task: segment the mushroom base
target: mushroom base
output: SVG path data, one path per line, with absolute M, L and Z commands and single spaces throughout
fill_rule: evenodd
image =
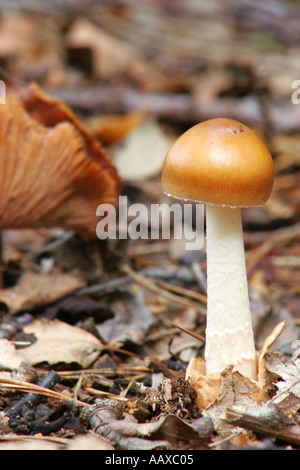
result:
M 240 208 L 231 208 L 206 205 L 207 256 L 207 317 L 205 354 L 206 366 L 206 373 L 210 374 L 223 371 L 227 366 L 231 365 L 242 374 L 254 380 L 256 376 L 256 357 L 250 309 L 244 247 L 241 213 Z

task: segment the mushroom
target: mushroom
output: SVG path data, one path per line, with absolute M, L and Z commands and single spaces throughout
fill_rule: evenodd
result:
M 256 356 L 247 281 L 241 212 L 242 207 L 260 206 L 268 199 L 272 189 L 274 173 L 273 160 L 267 148 L 260 138 L 244 124 L 228 118 L 219 118 L 206 121 L 196 125 L 180 136 L 167 153 L 162 170 L 162 181 L 164 193 L 177 198 L 196 201 L 206 204 L 207 293 L 207 315 L 205 352 L 206 374 L 220 373 L 229 365 L 246 377 L 254 380 L 256 373 Z
M 0 229 L 10 229 L 52 227 L 60 227 L 72 230 L 87 239 L 97 239 L 96 228 L 97 224 L 96 209 L 102 203 L 117 204 L 120 191 L 120 179 L 112 163 L 99 142 L 86 131 L 70 108 L 61 101 L 50 98 L 35 83 L 25 87 L 12 87 L 8 92 L 5 106 L 0 106 L 0 175 L 1 179 L 0 202 Z

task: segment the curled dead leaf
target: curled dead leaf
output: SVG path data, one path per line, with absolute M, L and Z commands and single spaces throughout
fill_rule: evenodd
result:
M 225 415 L 226 409 L 231 406 L 248 406 L 254 403 L 259 405 L 265 402 L 268 398 L 268 391 L 265 385 L 265 381 L 267 372 L 266 367 L 266 357 L 275 341 L 286 327 L 286 322 L 284 321 L 275 327 L 271 334 L 265 340 L 261 353 L 258 358 L 258 373 L 256 381 L 251 380 L 238 372 L 233 370 L 233 367 L 229 367 L 219 374 L 206 374 L 204 361 L 200 359 L 194 358 L 189 363 L 186 373 L 186 378 L 189 382 L 191 386 L 196 392 L 196 402 L 200 412 L 212 418 L 216 427 L 220 426 L 219 432 L 224 428 L 224 423 L 222 419 Z
M 114 151 L 113 159 L 118 172 L 123 181 L 142 180 L 146 180 L 154 177 L 160 174 L 165 156 L 170 146 L 172 141 L 162 130 L 161 126 L 150 117 L 146 117 L 136 126 L 128 134 L 122 145 Z
M 107 115 L 93 116 L 85 120 L 85 125 L 88 130 L 102 142 L 106 144 L 115 144 L 123 141 L 129 133 L 137 127 L 145 117 L 146 113 L 143 111 L 137 111 L 123 115 Z
M 49 273 L 35 273 L 27 270 L 20 279 L 17 285 L 11 288 L 0 290 L 0 303 L 4 304 L 10 314 L 14 314 L 21 311 L 36 309 L 44 305 L 48 305 L 74 291 L 82 286 L 82 281 L 71 275 L 66 273 L 53 274 Z
M 221 374 L 212 374 L 206 375 L 205 370 L 205 362 L 202 360 L 194 357 L 190 362 L 187 369 L 186 373 L 186 377 L 190 384 L 192 388 L 197 391 L 196 402 L 200 412 L 207 408 L 214 403 L 218 396 L 219 395 L 222 382 Z
M 278 337 L 283 332 L 286 327 L 286 321 L 282 321 L 275 327 L 271 333 L 265 340 L 263 344 L 259 358 L 258 369 L 258 383 L 261 390 L 264 389 L 265 384 L 266 370 L 266 356 L 275 342 Z
M 63 362 L 67 364 L 73 363 L 77 363 L 83 368 L 88 367 L 98 356 L 102 348 L 102 343 L 92 334 L 80 328 L 69 325 L 61 321 L 57 320 L 50 322 L 43 320 L 37 320 L 24 328 L 25 333 L 36 335 L 37 341 L 28 347 L 19 349 L 19 354 L 25 362 L 32 365 L 43 362 L 51 364 L 55 364 Z
M 2 369 L 9 370 L 18 369 L 20 366 L 23 360 L 22 359 L 19 355 L 14 345 L 8 340 L 4 338 L 0 340 L 0 368 Z

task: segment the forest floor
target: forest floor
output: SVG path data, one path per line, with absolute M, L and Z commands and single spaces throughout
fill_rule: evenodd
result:
M 155 204 L 170 203 L 161 186 L 161 170 L 164 157 L 172 142 L 192 125 L 210 118 L 228 116 L 247 124 L 265 141 L 274 159 L 275 173 L 273 192 L 264 207 L 243 210 L 244 237 L 253 326 L 264 386 L 264 397 L 259 403 L 252 399 L 261 384 L 250 383 L 229 369 L 222 373 L 220 395 L 206 408 L 199 407 L 199 397 L 185 374 L 193 358 L 203 359 L 206 318 L 206 259 L 205 246 L 198 250 L 186 250 L 186 240 L 157 238 L 87 241 L 74 231 L 59 227 L 30 227 L 20 230 L 2 230 L 2 287 L 0 297 L 0 449 L 203 450 L 287 450 L 300 448 L 300 360 L 298 356 L 300 340 L 300 144 L 300 33 L 300 2 L 236 2 L 216 0 L 212 2 L 151 0 L 114 2 L 80 0 L 57 2 L 16 2 L 0 1 L 0 62 L 2 79 L 7 85 L 7 92 L 36 83 L 49 97 L 61 100 L 77 117 L 92 138 L 99 141 L 114 164 L 122 183 L 121 194 L 132 204 L 143 204 L 148 210 L 139 220 L 149 233 L 153 226 L 160 234 L 162 221 L 152 220 L 150 208 Z M 41 178 L 32 164 L 28 170 L 28 178 Z

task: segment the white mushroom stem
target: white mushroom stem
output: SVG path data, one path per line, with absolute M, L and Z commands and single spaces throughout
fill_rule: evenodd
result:
M 249 299 L 241 215 L 241 209 L 206 205 L 207 257 L 207 319 L 205 357 L 206 363 L 206 373 L 209 374 L 222 371 L 229 365 L 233 365 L 235 370 L 251 379 L 255 379 L 256 371 L 255 349 Z

